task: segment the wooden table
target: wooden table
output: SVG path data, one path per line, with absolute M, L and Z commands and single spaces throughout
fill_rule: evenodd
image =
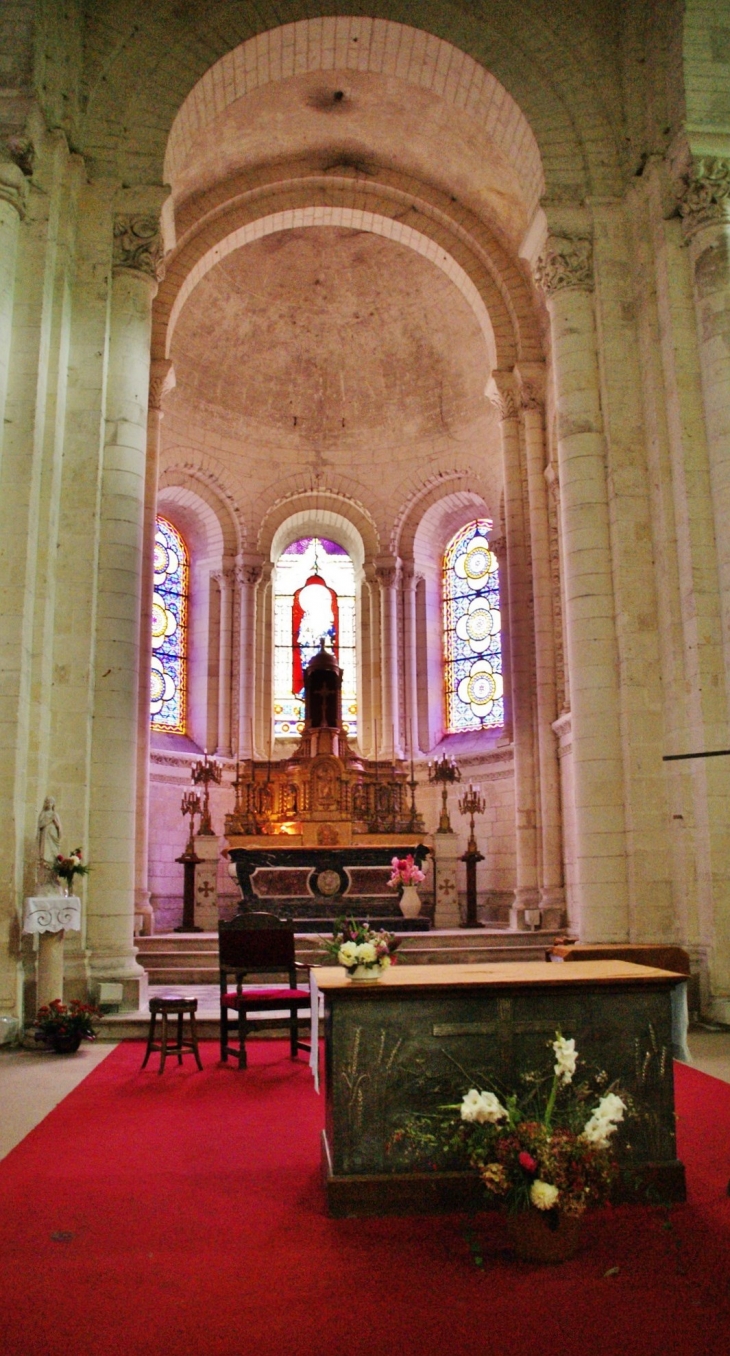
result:
M 684 1168 L 676 1157 L 671 1039 L 671 992 L 684 977 L 669 971 L 617 961 L 561 965 L 551 963 L 396 966 L 372 984 L 353 983 L 341 968 L 319 968 L 313 973 L 325 998 L 326 1128 L 323 1134 L 323 1159 L 329 1212 L 336 1215 L 404 1213 L 446 1210 L 484 1202 L 479 1183 L 471 1173 L 415 1173 L 401 1167 L 392 1153 L 392 1137 L 406 1111 L 428 1111 L 460 1100 L 469 1087 L 516 1086 L 520 1072 L 550 1069 L 553 1057 L 549 1045 L 559 1027 L 564 1037 L 575 1037 L 582 1070 L 602 1069 L 631 1093 L 642 1113 L 631 1121 L 630 1144 L 622 1149 L 623 1197 L 645 1198 L 647 1182 L 664 1201 L 684 1199 Z

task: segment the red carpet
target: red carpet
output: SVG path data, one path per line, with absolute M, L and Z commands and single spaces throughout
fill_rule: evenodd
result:
M 216 1047 L 203 1047 L 204 1074 L 169 1066 L 164 1076 L 139 1071 L 143 1047 L 131 1042 L 120 1046 L 0 1164 L 0 1347 L 1 1356 L 281 1356 L 643 1356 L 723 1355 L 730 1347 L 730 1086 L 679 1065 L 677 1071 L 680 1152 L 688 1169 L 689 1201 L 668 1213 L 629 1206 L 587 1219 L 580 1256 L 556 1269 L 512 1262 L 498 1216 L 480 1216 L 476 1227 L 486 1253 L 483 1272 L 473 1266 L 461 1217 L 329 1221 L 319 1183 L 318 1137 L 324 1111 L 305 1063 L 291 1063 L 283 1042 L 252 1043 L 252 1065 L 247 1074 L 215 1066 Z

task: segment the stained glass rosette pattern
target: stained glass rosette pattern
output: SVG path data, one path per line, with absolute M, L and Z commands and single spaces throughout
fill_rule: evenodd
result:
M 502 726 L 504 721 L 499 582 L 497 560 L 489 545 L 488 536 L 492 526 L 490 520 L 477 520 L 460 531 L 449 544 L 444 557 L 443 585 L 446 730 L 451 733 Z
M 188 600 L 188 554 L 181 535 L 165 518 L 157 517 L 154 553 L 154 585 L 152 615 L 151 725 L 153 729 L 170 733 L 185 733 Z
M 336 543 L 327 539 L 303 538 L 291 544 L 278 560 L 274 580 L 274 685 L 273 716 L 274 738 L 293 739 L 303 730 L 304 706 L 299 680 L 302 671 L 320 647 L 320 638 L 324 638 L 326 649 L 335 654 L 343 672 L 342 707 L 343 726 L 350 737 L 356 737 L 357 724 L 355 572 L 350 556 Z

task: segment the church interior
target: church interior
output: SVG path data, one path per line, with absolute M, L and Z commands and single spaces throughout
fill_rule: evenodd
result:
M 126 1133 L 168 1148 L 186 1185 L 172 1216 L 196 1205 L 172 1119 L 199 1137 L 191 1106 L 218 1056 L 218 928 L 246 912 L 272 914 L 295 935 L 298 964 L 321 964 L 318 941 L 343 913 L 398 935 L 401 968 L 542 963 L 574 950 L 681 972 L 690 1021 L 687 1080 L 727 1117 L 713 1129 L 714 1170 L 730 1174 L 730 298 L 730 0 L 373 0 L 373 4 L 170 0 L 6 0 L 0 9 L 0 518 L 2 677 L 0 795 L 6 837 L 0 886 L 0 1082 L 14 1108 L 0 1137 L 9 1201 L 21 1202 L 55 1123 L 73 1156 L 72 1109 L 109 1116 L 110 1153 L 121 1153 L 113 1077 L 155 1088 Z M 279 1042 L 260 1039 L 248 1070 L 231 1073 L 214 1116 L 233 1113 L 236 1082 L 271 1178 L 285 1144 L 258 1104 L 287 1069 L 281 1104 L 308 1129 L 315 1161 L 322 1113 L 306 1063 L 270 1063 Z M 36 1327 L 10 1326 L 7 1353 L 54 1356 L 71 1333 L 82 1356 L 158 1351 L 143 1306 L 125 1342 L 75 1324 L 70 1300 L 56 1336 L 39 1289 Z M 154 998 L 196 995 L 204 1074 L 188 1059 L 137 1074 Z M 96 1005 L 102 1039 L 65 1060 L 37 1049 L 36 1011 L 52 999 Z M 645 1273 L 654 1330 L 640 1350 L 695 1352 L 723 1308 L 714 1290 L 671 1348 L 683 1282 L 661 1319 L 662 1272 L 654 1257 Z M 419 1238 L 401 1218 L 380 1257 L 375 1234 L 313 1232 L 327 1271 L 341 1250 L 361 1278 Z M 584 1352 L 612 1305 L 596 1293 L 570 1339 L 556 1330 L 547 1351 Z M 424 876 L 410 910 L 389 883 L 392 860 L 411 854 Z M 693 1191 L 687 1148 L 690 1228 L 728 1232 L 727 1202 L 701 1222 Z M 75 1208 L 59 1186 L 59 1219 L 43 1206 L 48 1236 L 77 1232 Z M 397 1322 L 392 1346 L 329 1335 L 332 1353 L 403 1350 Z M 433 1311 L 417 1342 L 424 1353 L 454 1350 Z M 274 1321 L 244 1352 L 296 1349 Z M 450 1304 L 473 1303 L 471 1274 L 462 1292 L 446 1268 Z M 316 1338 L 292 1299 L 306 1356 Z M 643 1253 L 619 1208 L 613 1230 Z M 283 1192 L 302 1228 L 310 1216 Z M 459 1230 L 432 1244 L 449 1254 Z M 171 1262 L 161 1239 L 148 1252 Z

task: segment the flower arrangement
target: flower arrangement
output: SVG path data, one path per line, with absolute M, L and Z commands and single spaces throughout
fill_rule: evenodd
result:
M 66 881 L 69 889 L 72 889 L 74 877 L 78 875 L 82 876 L 88 874 L 90 870 L 90 866 L 84 863 L 82 849 L 77 847 L 68 857 L 60 853 L 55 857 L 51 869 L 56 881 Z
M 372 930 L 367 923 L 350 917 L 336 920 L 332 938 L 321 938 L 324 950 L 330 958 L 343 967 L 352 975 L 363 966 L 375 972 L 381 972 L 391 964 L 391 956 L 399 944 L 399 939 L 382 930 L 376 931 Z
M 425 879 L 425 873 L 421 871 L 412 855 L 408 854 L 403 860 L 393 856 L 391 863 L 392 873 L 388 881 L 389 888 L 397 889 L 402 886 L 414 886 L 422 883 Z
M 50 1044 L 64 1039 L 73 1040 L 77 1038 L 91 1041 L 97 1038 L 93 1022 L 101 1019 L 103 1015 L 97 1007 L 73 999 L 68 1005 L 57 999 L 39 1009 L 34 1024 L 37 1040 L 43 1040 Z
M 590 1082 L 573 1085 L 578 1059 L 574 1040 L 565 1040 L 558 1031 L 552 1045 L 555 1061 L 551 1075 L 527 1074 L 523 1080 L 529 1090 L 520 1097 L 513 1093 L 501 1099 L 493 1090 L 468 1089 L 460 1104 L 444 1107 L 439 1117 L 409 1116 L 407 1130 L 396 1130 L 394 1148 L 406 1141 L 435 1167 L 468 1165 L 478 1171 L 488 1193 L 511 1214 L 538 1210 L 552 1229 L 558 1227 L 560 1216 L 575 1216 L 606 1201 L 619 1169 L 611 1149 L 613 1138 L 627 1111 L 627 1102 L 611 1087 L 601 1094 Z

